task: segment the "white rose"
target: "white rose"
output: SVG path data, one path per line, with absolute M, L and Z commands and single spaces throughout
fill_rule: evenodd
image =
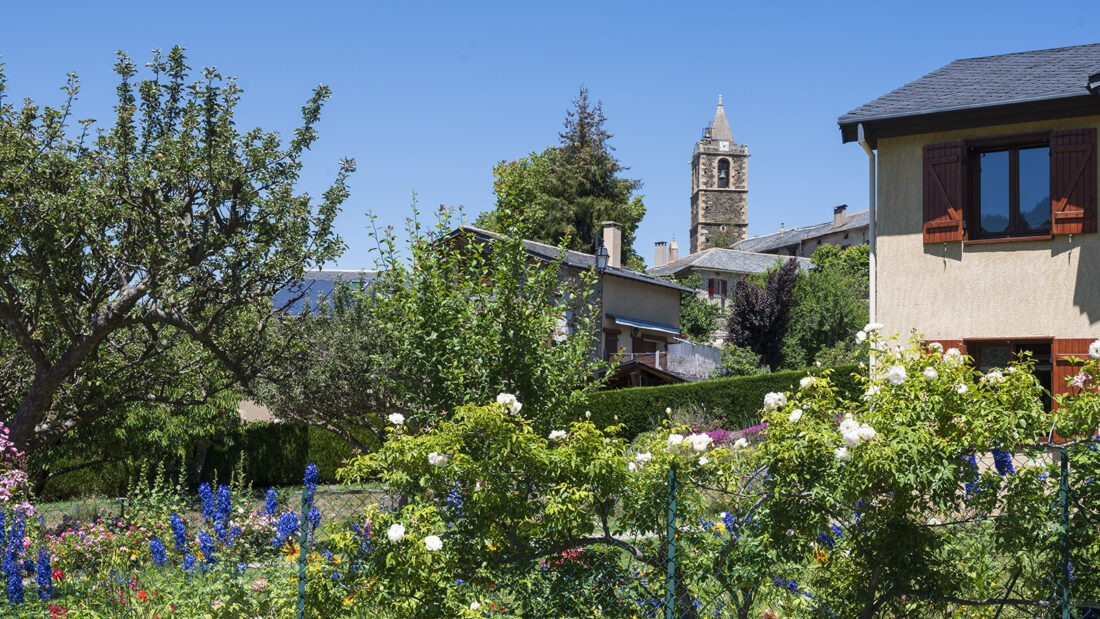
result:
M 403 537 L 405 533 L 405 527 L 398 523 L 394 523 L 387 529 L 387 536 L 390 542 L 395 542 L 400 541 Z
M 667 414 L 671 414 L 672 412 L 672 411 L 671 407 L 666 407 L 665 412 Z
M 1099 339 L 1092 342 L 1089 346 L 1088 353 L 1089 351 L 1089 357 L 1093 359 L 1100 359 L 1100 339 Z
M 475 600 L 475 601 L 471 602 L 469 608 L 474 611 L 478 610 L 482 607 L 481 606 L 479 602 Z
M 844 444 L 848 447 L 854 447 L 858 446 L 861 440 L 858 429 L 855 431 L 843 432 L 841 433 Z
M 642 452 L 635 455 L 635 461 L 640 464 L 643 464 L 652 460 L 653 457 L 651 453 L 647 452 Z
M 960 384 L 956 386 L 956 392 L 961 395 L 967 394 L 968 390 L 968 389 L 966 385 L 964 384 Z
M 700 456 L 698 460 L 700 466 L 704 466 L 708 464 L 709 463 L 709 459 L 705 456 Z
M 941 343 L 937 342 L 933 342 L 928 345 L 928 349 L 932 352 L 939 354 L 943 352 L 943 347 Z
M 771 392 L 765 395 L 764 402 L 764 409 L 767 411 L 773 411 L 787 404 L 787 400 L 785 394 L 781 393 Z
M 944 360 L 949 366 L 956 367 L 962 363 L 962 354 L 958 348 L 949 348 L 944 354 Z
M 671 450 L 674 447 L 678 446 L 682 444 L 684 439 L 683 435 L 679 434 L 670 434 L 667 440 L 667 448 Z
M 630 462 L 627 464 L 628 471 L 633 472 L 637 471 L 637 466 L 634 461 Z
M 857 343 L 861 344 L 866 341 L 867 335 L 863 330 L 857 332 L 856 339 Z
M 845 447 L 840 447 L 834 450 L 834 456 L 839 460 L 843 461 L 847 461 L 851 460 L 851 454 L 849 450 Z
M 704 433 L 690 434 L 686 439 L 692 446 L 693 450 L 701 452 L 706 450 L 709 445 L 713 442 L 713 439 L 708 435 Z
M 550 432 L 548 439 L 552 441 L 557 441 L 561 440 L 565 438 L 567 434 L 567 432 L 563 430 L 554 430 Z
M 1003 374 L 1000 371 L 994 370 L 984 376 L 983 379 L 988 384 L 992 386 L 996 386 L 1004 382 Z
M 871 385 L 865 392 L 863 399 L 865 400 L 869 400 L 873 399 L 873 397 L 878 395 L 881 389 L 876 385 Z
M 388 420 L 391 424 L 399 426 L 405 424 L 405 417 L 400 413 L 393 413 L 388 416 Z
M 508 393 L 500 393 L 496 398 L 496 402 L 506 407 L 514 415 L 519 413 L 522 408 L 522 404 L 518 400 L 515 395 Z
M 735 441 L 734 446 L 737 449 L 744 449 L 750 447 L 748 442 L 743 436 Z
M 877 436 L 877 432 L 872 427 L 867 424 L 861 424 L 857 432 L 858 436 L 862 439 L 868 441 L 873 439 Z
M 858 431 L 859 427 L 859 423 L 855 421 L 850 413 L 846 413 L 839 425 L 839 431 L 842 433 L 854 433 Z
M 793 423 L 794 422 L 798 422 L 801 418 L 803 414 L 802 409 L 795 408 L 790 414 L 789 417 L 789 421 Z
M 899 366 L 893 366 L 886 372 L 886 378 L 892 385 L 901 385 L 906 380 L 907 376 L 906 370 L 903 366 L 897 365 Z
M 923 375 L 925 379 L 929 381 L 935 381 L 938 377 L 938 373 L 935 368 L 929 366 L 923 371 Z
M 438 467 L 444 466 L 447 462 L 449 458 L 447 455 L 436 453 L 438 452 L 432 452 L 428 454 L 428 458 L 429 464 L 433 466 Z
M 812 376 L 805 376 L 800 381 L 800 388 L 805 389 L 815 384 L 817 379 Z
M 443 546 L 442 540 L 437 536 L 431 535 L 424 538 L 424 544 L 427 550 L 435 552 L 441 550 Z

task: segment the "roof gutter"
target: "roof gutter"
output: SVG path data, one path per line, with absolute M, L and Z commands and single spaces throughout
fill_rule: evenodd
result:
M 877 211 L 877 160 L 876 155 L 865 134 L 864 127 L 862 123 L 857 128 L 858 141 L 860 145 L 867 154 L 869 166 L 868 171 L 869 186 L 868 209 L 869 273 L 869 314 L 870 322 L 877 322 L 877 293 L 876 260 L 877 240 L 876 233 Z

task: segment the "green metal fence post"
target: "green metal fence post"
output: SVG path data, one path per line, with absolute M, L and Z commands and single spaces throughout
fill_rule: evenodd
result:
M 665 604 L 666 608 L 665 619 L 675 619 L 675 613 L 677 581 L 677 569 L 675 557 L 676 551 L 676 544 L 675 535 L 676 531 L 677 487 L 676 467 L 672 465 L 669 470 L 668 487 L 669 491 L 667 535 L 667 587 Z
M 1069 501 L 1069 456 L 1068 449 L 1064 447 L 1060 449 L 1060 460 L 1061 473 L 1059 487 L 1059 494 L 1060 514 L 1062 530 L 1061 549 L 1061 587 L 1060 598 L 1062 619 L 1071 619 L 1070 596 L 1071 565 L 1070 558 Z
M 304 619 L 306 588 L 306 570 L 307 548 L 309 541 L 309 532 L 308 513 L 311 502 L 310 491 L 308 487 L 303 487 L 300 520 L 300 531 L 298 565 L 298 600 L 297 619 Z

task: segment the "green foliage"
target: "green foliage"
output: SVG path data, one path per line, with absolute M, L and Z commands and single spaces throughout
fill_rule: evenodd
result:
M 584 406 L 592 413 L 592 419 L 600 426 L 623 424 L 622 435 L 628 439 L 658 427 L 667 418 L 666 409 L 703 411 L 710 418 L 720 422 L 723 428 L 733 430 L 750 427 L 760 422 L 760 405 L 766 393 L 788 391 L 796 384 L 805 372 L 785 371 L 763 375 L 727 378 L 655 387 L 643 387 L 599 392 L 591 395 Z M 859 383 L 852 378 L 856 366 L 844 366 L 834 369 L 838 389 L 854 397 L 860 393 Z
M 869 246 L 857 245 L 842 249 L 833 245 L 822 245 L 813 254 L 814 268 L 799 278 L 795 288 L 796 307 L 792 311 L 789 328 L 783 338 L 784 366 L 790 368 L 806 367 L 817 361 L 825 365 L 856 362 L 860 360 L 853 343 L 856 332 L 868 321 Z
M 499 163 L 494 168 L 494 188 L 498 197 L 496 209 L 479 215 L 475 225 L 504 233 L 500 222 L 521 212 L 531 226 L 527 231 L 530 239 L 586 253 L 593 253 L 596 240 L 602 233 L 600 225 L 602 221 L 616 221 L 623 225 L 622 254 L 623 264 L 634 269 L 644 269 L 644 261 L 632 247 L 637 227 L 645 213 L 642 197 L 634 194 L 641 186 L 641 181 L 618 176 L 626 169 L 614 158 L 609 141 L 612 136 L 604 127 L 605 118 L 600 103 L 590 104 L 587 91 L 582 87 L 572 109 L 568 112 L 560 144 L 516 161 Z
M 727 344 L 721 351 L 721 365 L 715 373 L 715 378 L 726 377 L 751 376 L 769 373 L 769 369 L 763 364 L 759 356 L 750 349 L 732 344 Z
M 680 317 L 680 325 L 681 333 L 694 342 L 705 344 L 711 342 L 718 327 L 718 319 L 721 313 L 721 307 L 695 292 L 701 285 L 701 280 L 699 274 L 695 274 L 678 283 L 695 290 L 681 292 Z
M 142 80 L 134 62 L 120 52 L 115 69 L 119 77 L 114 125 L 93 133 L 93 120 L 70 126 L 78 83 L 71 75 L 60 107 L 40 107 L 28 99 L 15 104 L 0 73 L 0 355 L 0 412 L 18 445 L 29 450 L 59 442 L 68 432 L 108 417 L 115 419 L 134 404 L 160 403 L 181 416 L 221 393 L 251 383 L 289 344 L 277 332 L 270 299 L 308 270 L 338 255 L 343 246 L 331 227 L 347 192 L 346 180 L 355 163 L 343 160 L 333 183 L 318 202 L 295 190 L 305 154 L 317 137 L 316 126 L 329 89 L 319 86 L 302 109 L 302 123 L 286 145 L 275 131 L 238 131 L 233 118 L 242 90 L 211 67 L 194 82 L 181 47 L 163 55 L 156 51 Z
M 373 393 L 385 395 L 383 412 L 399 410 L 413 427 L 427 426 L 462 405 L 490 400 L 498 392 L 514 393 L 528 403 L 530 417 L 541 428 L 554 426 L 599 384 L 593 378 L 603 363 L 592 358 L 595 336 L 592 273 L 565 271 L 560 262 L 534 259 L 523 246 L 524 222 L 505 217 L 500 223 L 506 234 L 486 239 L 454 226 L 451 212 L 442 208 L 433 227 L 426 230 L 415 216 L 408 223 L 410 266 L 402 260 L 393 231 L 384 231 L 378 238 L 384 270 L 370 288 L 377 319 L 390 351 L 384 362 L 366 368 L 371 378 L 353 386 L 370 385 Z

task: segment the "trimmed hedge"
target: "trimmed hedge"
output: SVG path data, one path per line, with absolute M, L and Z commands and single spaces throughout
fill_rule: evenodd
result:
M 785 371 L 761 375 L 718 379 L 654 387 L 641 387 L 598 392 L 590 396 L 586 406 L 597 425 L 604 426 L 620 423 L 625 424 L 624 436 L 629 439 L 660 426 L 667 419 L 666 408 L 695 415 L 703 419 L 718 421 L 727 430 L 737 430 L 758 424 L 764 396 L 769 392 L 790 392 L 797 388 L 799 380 L 807 375 L 807 371 Z M 852 397 L 858 397 L 861 391 L 852 375 L 859 369 L 856 365 L 834 367 L 831 379 L 838 389 Z

